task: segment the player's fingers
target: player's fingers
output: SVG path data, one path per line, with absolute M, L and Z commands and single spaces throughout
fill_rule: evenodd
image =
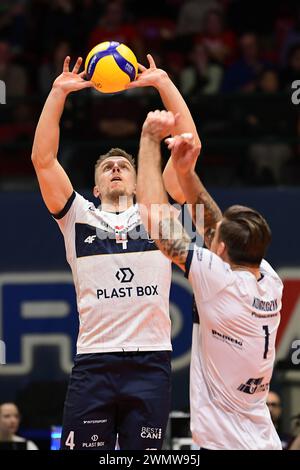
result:
M 129 89 L 133 88 L 140 87 L 140 85 L 137 79 L 136 80 L 125 85 L 125 89 Z
M 76 73 L 77 74 L 79 70 L 82 63 L 82 59 L 83 61 L 82 57 L 78 57 L 78 58 L 73 68 L 72 73 Z
M 147 58 L 149 63 L 150 68 L 156 68 L 156 65 L 154 60 L 151 54 L 147 54 Z
M 69 72 L 70 56 L 67 56 L 64 61 L 63 67 L 63 71 L 64 73 Z
M 164 140 L 164 141 L 168 147 L 169 150 L 172 150 L 174 147 L 175 143 L 175 139 L 173 137 L 169 137 Z
M 82 81 L 80 84 L 80 88 L 88 88 L 92 87 L 95 88 L 95 84 L 91 81 Z
M 141 64 L 139 62 L 138 64 L 138 69 L 142 72 L 146 70 L 147 70 L 147 68 Z

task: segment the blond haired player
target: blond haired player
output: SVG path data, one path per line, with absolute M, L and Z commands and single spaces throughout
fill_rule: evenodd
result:
M 47 99 L 36 130 L 32 153 L 32 160 L 45 204 L 56 220 L 64 236 L 67 258 L 72 270 L 76 291 L 80 325 L 75 362 L 72 372 L 65 403 L 61 447 L 65 449 L 114 449 L 117 435 L 121 449 L 161 449 L 170 407 L 171 369 L 171 324 L 169 314 L 169 293 L 171 278 L 171 263 L 159 251 L 142 226 L 138 206 L 134 203 L 136 176 L 133 158 L 121 149 L 115 148 L 100 157 L 96 163 L 94 195 L 101 201 L 101 207 L 97 208 L 74 190 L 71 181 L 57 159 L 59 140 L 59 123 L 68 94 L 92 86 L 91 82 L 84 80 L 84 73 L 79 73 L 82 60 L 78 59 L 72 71 L 69 70 L 70 56 L 64 61 L 63 72 L 55 81 Z M 187 107 L 179 92 L 166 73 L 156 67 L 152 57 L 148 56 L 150 68 L 140 67 L 141 72 L 136 80 L 128 87 L 151 86 L 157 89 L 167 109 L 179 114 L 172 133 L 191 132 L 199 143 L 194 123 Z M 164 172 L 164 180 L 168 191 L 175 200 L 183 202 L 183 196 L 170 160 Z M 142 236 L 135 237 L 138 230 Z

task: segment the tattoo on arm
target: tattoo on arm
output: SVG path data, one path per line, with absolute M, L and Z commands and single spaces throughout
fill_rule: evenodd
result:
M 196 212 L 197 204 L 204 204 L 204 230 L 205 234 L 210 233 L 212 228 L 214 229 L 218 221 L 222 219 L 222 214 L 220 209 L 214 200 L 204 188 L 197 196 L 195 204 L 193 204 L 192 215 L 194 223 L 196 224 Z
M 175 218 L 162 219 L 159 223 L 159 240 L 156 240 L 156 243 L 160 250 L 169 258 L 180 267 L 184 269 L 188 253 L 189 247 L 191 240 L 189 236 L 184 229 L 181 223 Z

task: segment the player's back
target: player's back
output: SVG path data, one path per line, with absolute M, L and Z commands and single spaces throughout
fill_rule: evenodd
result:
M 190 277 L 194 290 L 200 322 L 200 326 L 195 324 L 193 335 L 193 354 L 191 372 L 191 406 L 193 410 L 193 424 L 196 434 L 200 428 L 202 436 L 207 436 L 205 443 L 199 442 L 203 447 L 218 448 L 210 439 L 214 421 L 219 432 L 224 432 L 223 440 L 225 448 L 280 448 L 265 402 L 272 374 L 275 355 L 275 346 L 276 334 L 280 319 L 282 284 L 278 276 L 265 261 L 261 266 L 261 277 L 258 281 L 251 272 L 244 270 L 232 271 L 228 265 L 207 250 L 200 250 L 194 256 Z

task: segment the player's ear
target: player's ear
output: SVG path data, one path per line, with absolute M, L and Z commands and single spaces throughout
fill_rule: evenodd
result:
M 97 198 L 99 198 L 100 194 L 100 191 L 97 185 L 95 187 L 94 185 L 93 191 L 93 195 Z
M 225 243 L 221 241 L 218 245 L 217 249 L 217 253 L 216 254 L 221 257 L 223 256 L 221 255 L 224 255 L 226 251 L 226 247 Z

